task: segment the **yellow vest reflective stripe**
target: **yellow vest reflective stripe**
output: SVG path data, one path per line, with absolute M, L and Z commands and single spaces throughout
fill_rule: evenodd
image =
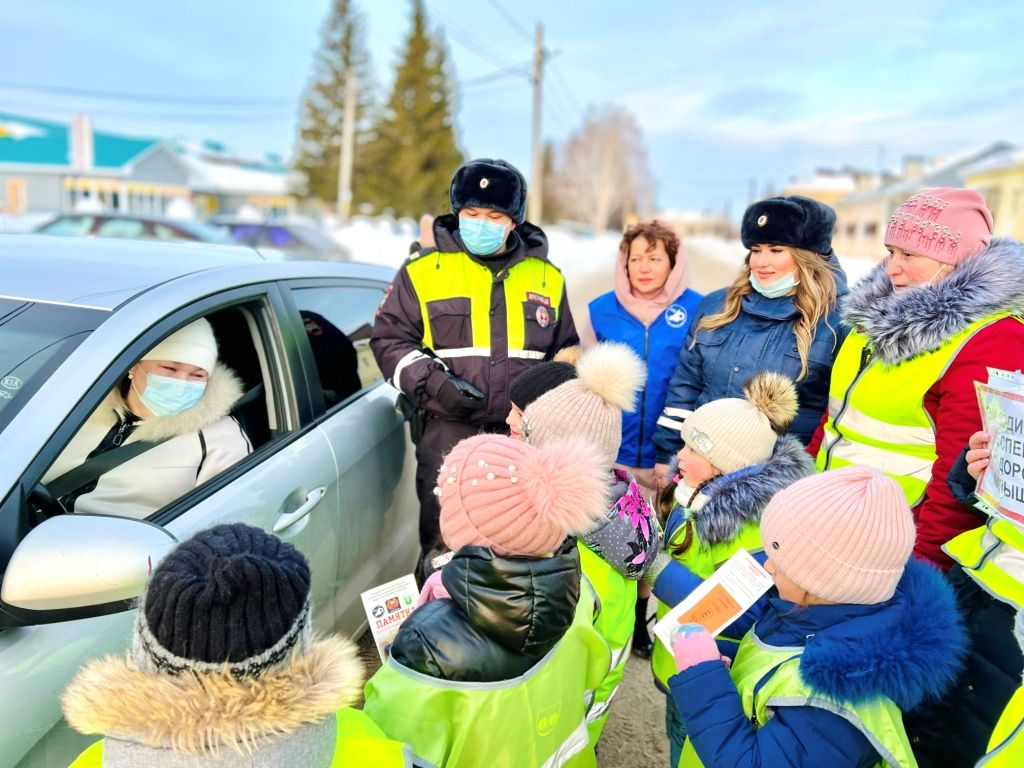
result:
M 412 260 L 406 268 L 415 289 L 420 307 L 423 329 L 422 343 L 443 359 L 477 356 L 490 357 L 492 353 L 492 334 L 490 304 L 495 277 L 489 268 L 461 252 L 431 253 Z M 528 343 L 527 322 L 538 322 L 538 312 L 545 327 L 559 321 L 557 314 L 564 288 L 564 279 L 560 271 L 545 260 L 528 256 L 508 270 L 502 282 L 506 309 L 506 326 L 500 335 L 507 339 L 506 350 L 509 357 L 543 359 L 546 351 Z M 435 346 L 429 305 L 433 302 L 466 297 L 469 301 L 468 318 L 460 322 L 469 324 L 463 328 L 463 344 L 440 349 Z M 550 306 L 527 302 L 527 296 L 532 293 L 550 300 Z
M 592 768 L 597 765 L 593 747 L 589 740 L 586 717 L 594 692 L 610 668 L 610 656 L 607 645 L 594 628 L 592 621 L 597 598 L 584 576 L 573 623 L 553 649 L 522 676 L 511 680 L 480 683 L 441 680 L 416 672 L 391 659 L 366 683 L 364 712 L 390 737 L 407 743 L 417 755 L 447 768 L 484 765 Z
M 963 568 L 964 572 L 992 596 L 1013 606 L 1018 610 L 1024 610 L 1024 586 L 1018 574 L 1024 567 L 1024 531 L 1005 519 L 992 517 L 988 520 L 985 526 L 965 532 L 943 545 L 943 550 Z M 1015 573 L 1007 573 L 1006 566 L 1012 566 Z
M 412 765 L 412 752 L 405 744 L 388 739 L 381 729 L 360 710 L 346 708 L 336 713 L 337 727 L 336 747 L 330 768 L 351 768 L 369 766 L 380 766 L 384 768 L 405 768 Z M 103 740 L 93 743 L 68 768 L 103 768 Z
M 943 374 L 966 342 L 981 329 L 1010 315 L 1003 311 L 987 316 L 955 334 L 938 348 L 896 365 L 887 365 L 872 356 L 867 336 L 855 330 L 848 335 L 832 368 L 829 403 L 829 415 L 815 465 L 821 471 L 856 464 L 864 464 L 877 468 L 900 484 L 911 507 L 920 502 L 931 479 L 932 467 L 936 458 L 934 425 L 924 405 L 925 394 Z
M 976 763 L 976 768 L 1021 768 L 1024 764 L 1024 685 L 1016 691 L 1004 710 L 994 730 L 985 755 Z
M 752 523 L 744 524 L 734 540 L 709 547 L 704 547 L 695 539 L 689 549 L 682 556 L 675 558 L 701 579 L 706 579 L 723 563 L 742 548 L 752 553 L 763 551 L 759 525 Z M 654 676 L 663 687 L 668 691 L 668 678 L 677 673 L 673 656 L 660 640 L 655 640 L 651 663 Z M 688 523 L 678 527 L 666 544 L 666 550 L 677 542 L 683 541 Z M 656 609 L 656 616 L 659 621 L 672 607 L 658 601 Z M 741 638 L 735 638 L 720 634 L 716 639 L 739 643 Z
M 594 702 L 586 717 L 591 744 L 596 744 L 607 720 L 610 704 L 623 677 L 633 630 L 637 591 L 636 582 L 627 579 L 582 543 L 578 543 L 582 573 L 593 586 L 600 604 L 600 611 L 594 622 L 594 627 L 607 644 L 611 655 L 610 668 L 594 694 Z
M 835 713 L 854 726 L 866 737 L 883 759 L 875 765 L 905 768 L 916 768 L 917 764 L 903 726 L 901 711 L 890 699 L 880 698 L 868 703 L 852 705 L 835 701 L 815 692 L 800 678 L 799 665 L 803 647 L 778 648 L 764 644 L 751 631 L 743 638 L 730 672 L 741 698 L 744 714 L 757 727 L 763 726 L 772 716 L 772 710 L 786 706 L 811 706 Z M 680 768 L 697 768 L 702 765 L 691 742 L 687 738 L 679 763 Z

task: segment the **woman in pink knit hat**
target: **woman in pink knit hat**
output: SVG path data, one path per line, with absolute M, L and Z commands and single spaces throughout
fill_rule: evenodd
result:
M 965 640 L 952 591 L 937 570 L 910 558 L 916 536 L 914 522 L 900 485 L 872 468 L 852 466 L 802 479 L 776 494 L 763 512 L 760 528 L 775 586 L 758 621 L 744 637 L 729 668 L 723 663 L 718 645 L 702 626 L 689 624 L 676 629 L 671 639 L 678 673 L 669 680 L 671 692 L 689 733 L 679 766 L 828 766 L 834 768 L 880 765 L 905 768 L 916 765 L 901 713 L 926 698 L 943 696 L 959 667 Z
M 842 310 L 843 323 L 851 328 L 832 369 L 827 418 L 809 447 L 822 471 L 859 463 L 876 467 L 900 484 L 917 520 L 917 539 L 914 554 L 947 569 L 953 562 L 941 547 L 957 535 L 978 525 L 978 515 L 955 499 L 947 484 L 947 474 L 971 435 L 981 428 L 974 383 L 988 381 L 987 367 L 1017 370 L 1024 352 L 1024 246 L 1009 238 L 992 238 L 993 219 L 981 195 L 970 189 L 937 188 L 922 190 L 903 203 L 891 217 L 884 241 L 889 257 L 849 293 Z
M 387 734 L 405 734 L 418 755 L 445 767 L 476 766 L 597 765 L 587 732 L 587 705 L 610 665 L 609 649 L 592 624 L 598 604 L 588 583 L 580 578 L 580 557 L 573 538 L 604 519 L 608 504 L 605 461 L 594 446 L 574 440 L 556 441 L 541 449 L 506 436 L 480 435 L 461 441 L 444 459 L 435 493 L 440 497 L 440 530 L 454 556 L 440 571 L 444 597 L 428 601 L 411 615 L 396 635 L 388 662 L 367 684 L 365 711 Z

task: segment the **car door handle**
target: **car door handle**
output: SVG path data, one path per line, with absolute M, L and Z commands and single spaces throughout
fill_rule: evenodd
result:
M 305 502 L 298 508 L 292 512 L 281 515 L 273 528 L 273 533 L 278 533 L 290 527 L 310 513 L 319 503 L 325 495 L 326 491 L 326 487 L 318 487 L 307 493 Z

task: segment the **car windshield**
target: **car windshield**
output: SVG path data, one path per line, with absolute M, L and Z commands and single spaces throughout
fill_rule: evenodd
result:
M 92 308 L 45 303 L 27 299 L 0 297 L 0 431 L 5 427 L 59 365 L 110 313 Z
M 304 242 L 310 247 L 317 250 L 328 251 L 336 251 L 340 250 L 339 244 L 318 230 L 312 227 L 304 226 L 291 226 L 292 231 Z
M 191 234 L 198 240 L 211 243 L 235 245 L 237 241 L 223 230 L 214 226 L 202 222 L 187 220 L 175 221 L 175 226 Z

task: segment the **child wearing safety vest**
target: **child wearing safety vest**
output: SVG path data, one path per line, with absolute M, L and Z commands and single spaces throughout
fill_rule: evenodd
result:
M 685 768 L 741 765 L 849 768 L 868 766 L 916 767 L 901 713 L 926 697 L 944 696 L 961 662 L 966 639 L 951 589 L 937 570 L 910 557 L 915 541 L 915 522 L 900 485 L 873 468 L 855 465 L 802 479 L 776 494 L 763 512 L 760 529 L 775 586 L 753 628 L 743 638 L 729 669 L 714 638 L 699 625 L 685 625 L 673 632 L 672 643 L 678 673 L 668 681 L 689 735 L 679 765 Z
M 605 724 L 614 695 L 622 680 L 638 613 L 646 614 L 646 598 L 637 612 L 637 582 L 653 561 L 659 542 L 657 522 L 635 478 L 624 470 L 613 468 L 621 440 L 623 412 L 632 410 L 645 379 L 645 367 L 636 354 L 623 343 L 600 343 L 581 352 L 573 370 L 558 362 L 540 364 L 517 378 L 509 389 L 513 408 L 508 420 L 513 433 L 532 445 L 543 446 L 574 435 L 599 448 L 612 502 L 604 518 L 593 529 L 583 533 L 578 542 L 582 571 L 597 592 L 601 608 L 594 626 L 608 644 L 612 665 L 597 691 L 587 720 L 592 744 L 596 744 Z
M 108 768 L 202 766 L 233 768 L 330 768 L 353 765 L 392 766 L 427 766 L 402 743 L 389 739 L 364 713 L 349 706 L 358 700 L 364 672 L 354 644 L 338 636 L 313 639 L 311 630 L 310 569 L 305 557 L 295 547 L 254 526 L 238 523 L 203 530 L 177 546 L 157 565 L 142 597 L 127 658 L 109 657 L 91 661 L 81 670 L 61 697 L 66 721 L 78 732 L 103 736 L 72 763 L 72 768 Z
M 609 666 L 610 652 L 592 624 L 598 604 L 592 589 L 580 572 L 580 558 L 573 537 L 603 519 L 609 502 L 602 458 L 588 442 L 568 440 L 537 448 L 507 436 L 478 435 L 459 442 L 444 459 L 438 479 L 441 536 L 455 555 L 423 588 L 433 596 L 404 622 L 391 647 L 390 659 L 366 684 L 364 712 L 391 738 L 408 744 L 420 755 L 445 768 L 488 766 L 567 766 L 592 768 L 597 763 L 587 730 L 588 705 Z
M 774 493 L 813 472 L 813 461 L 796 438 L 784 436 L 797 412 L 797 393 L 792 381 L 779 373 L 765 372 L 753 376 L 744 386 L 745 399 L 725 398 L 706 403 L 686 418 L 681 430 L 685 445 L 678 454 L 675 481 L 663 494 L 672 493 L 675 502 L 666 522 L 664 546 L 643 579 L 653 585 L 659 619 L 679 603 L 739 549 L 746 549 L 763 563 L 764 557 L 758 526 L 762 511 Z M 671 697 L 666 698 L 666 729 L 669 737 L 671 766 L 677 763 L 687 734 Z M 676 671 L 669 651 L 658 641 L 651 660 L 656 684 L 663 693 L 668 693 L 668 678 Z M 719 639 L 737 644 L 760 608 L 755 605 L 744 617 L 723 632 Z

